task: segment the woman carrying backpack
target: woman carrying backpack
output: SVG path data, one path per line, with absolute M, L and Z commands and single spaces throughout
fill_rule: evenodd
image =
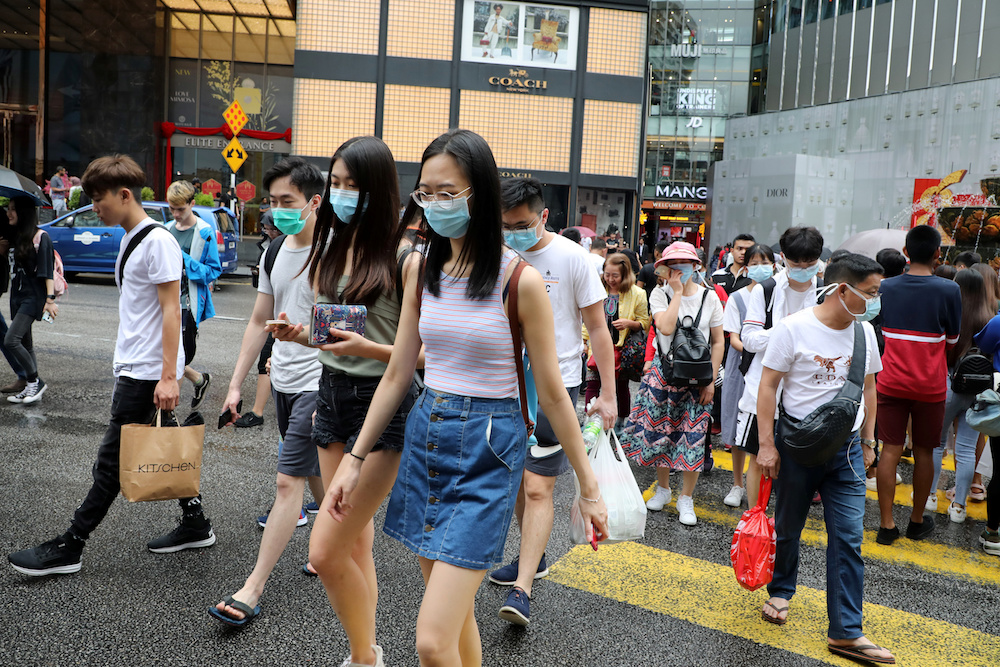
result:
M 25 197 L 16 197 L 11 199 L 7 209 L 9 223 L 13 228 L 14 265 L 10 293 L 11 321 L 4 340 L 4 345 L 25 372 L 27 383 L 19 393 L 9 396 L 7 400 L 13 403 L 34 403 L 41 398 L 46 389 L 44 381 L 39 378 L 36 355 L 33 348 L 32 325 L 46 313 L 53 318 L 58 317 L 58 307 L 55 303 L 54 284 L 54 249 L 48 234 L 37 229 L 36 205 L 33 200 Z
M 977 392 L 988 387 L 969 387 L 965 385 L 965 374 L 974 363 L 971 357 L 966 357 L 973 346 L 973 336 L 983 329 L 994 315 L 991 295 L 987 293 L 986 284 L 981 274 L 974 269 L 963 269 L 956 274 L 955 281 L 960 287 L 962 299 L 962 319 L 958 342 L 948 352 L 949 379 L 940 447 L 934 449 L 935 470 L 931 493 L 936 492 L 945 447 L 947 443 L 949 427 L 956 421 L 955 462 L 955 487 L 946 494 L 951 501 L 948 511 L 949 519 L 955 523 L 963 523 L 966 518 L 966 506 L 975 470 L 978 433 L 967 424 L 965 416 L 967 409 L 974 403 Z M 989 362 L 983 361 L 983 365 L 989 366 Z
M 694 526 L 697 522 L 693 502 L 693 493 L 699 474 L 706 466 L 707 439 L 715 390 L 714 383 L 721 365 L 724 349 L 722 304 L 714 291 L 696 283 L 693 278 L 701 263 L 695 248 L 689 243 L 678 241 L 670 245 L 656 263 L 657 268 L 665 266 L 667 270 L 667 285 L 652 292 L 650 307 L 657 332 L 655 343 L 659 351 L 645 375 L 624 429 L 622 447 L 626 454 L 640 465 L 656 467 L 658 484 L 655 494 L 647 503 L 647 508 L 657 512 L 670 502 L 669 474 L 672 469 L 683 472 L 683 484 L 677 507 L 682 525 Z M 698 378 L 681 380 L 676 375 L 687 376 L 698 366 Z M 683 355 L 669 356 L 681 342 L 685 342 Z M 685 363 L 676 367 L 682 356 Z

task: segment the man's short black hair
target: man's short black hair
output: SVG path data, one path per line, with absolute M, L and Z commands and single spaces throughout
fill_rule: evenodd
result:
M 941 235 L 937 229 L 928 225 L 918 225 L 907 232 L 905 243 L 906 252 L 911 262 L 916 264 L 929 265 L 933 260 L 941 244 Z
M 308 201 L 317 195 L 322 195 L 325 189 L 325 181 L 319 168 L 300 157 L 293 156 L 283 159 L 268 169 L 263 178 L 263 185 L 266 190 L 270 190 L 270 186 L 275 180 L 289 176 L 291 185 L 300 190 Z
M 753 243 L 757 243 L 753 235 L 746 233 L 741 233 L 736 236 L 733 241 L 732 245 L 735 246 L 735 242 L 744 241 Z
M 781 250 L 787 260 L 795 262 L 813 262 L 819 259 L 822 253 L 824 240 L 820 232 L 814 227 L 790 227 L 784 231 L 779 240 Z
M 607 248 L 606 241 L 600 238 L 594 238 L 592 242 L 591 250 L 602 250 Z
M 953 262 L 954 265 L 963 265 L 967 268 L 971 268 L 974 264 L 982 263 L 982 258 L 979 253 L 972 251 L 965 251 L 958 254 L 955 258 Z
M 874 274 L 884 275 L 883 267 L 878 262 L 860 254 L 851 253 L 829 264 L 824 273 L 824 282 L 829 285 L 835 283 L 847 283 L 856 286 Z
M 851 251 L 843 249 L 838 249 L 833 251 L 828 261 L 828 264 L 836 261 L 841 258 L 846 256 L 852 254 Z
M 655 259 L 659 259 L 664 251 L 670 244 L 666 241 L 659 241 L 654 245 L 655 253 Z
M 574 242 L 578 244 L 582 241 L 582 237 L 580 233 L 577 229 L 567 228 L 561 231 L 561 235 Z
M 529 209 L 537 213 L 542 211 L 545 207 L 541 182 L 533 178 L 518 177 L 506 179 L 501 182 L 501 204 L 504 211 L 509 211 L 527 203 Z
M 889 278 L 900 275 L 905 271 L 906 263 L 906 258 L 900 251 L 894 248 L 885 248 L 876 253 L 876 261 L 884 268 L 884 277 Z

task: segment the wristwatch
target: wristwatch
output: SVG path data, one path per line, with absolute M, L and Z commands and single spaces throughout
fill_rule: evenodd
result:
M 877 442 L 876 440 L 872 439 L 861 438 L 861 443 L 862 445 L 866 445 L 874 449 Z

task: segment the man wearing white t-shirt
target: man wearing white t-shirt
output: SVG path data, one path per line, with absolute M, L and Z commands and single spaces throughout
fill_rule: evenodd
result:
M 502 198 L 505 242 L 542 274 L 554 313 L 556 348 L 564 384 L 575 406 L 581 385 L 583 342 L 580 318 L 591 333 L 591 343 L 604 389 L 589 410 L 601 415 L 605 428 L 612 428 L 618 415 L 615 385 L 614 351 L 603 308 L 606 292 L 598 274 L 593 271 L 590 255 L 579 245 L 544 228 L 549 212 L 544 203 L 541 183 L 534 178 L 514 178 L 503 181 Z M 553 524 L 553 494 L 556 477 L 569 469 L 568 460 L 543 412 L 538 412 L 536 430 L 531 438 L 515 509 L 521 532 L 520 556 L 510 564 L 492 573 L 489 578 L 494 583 L 514 586 L 500 612 L 500 617 L 518 625 L 527 625 L 529 621 L 529 602 L 533 580 L 548 574 L 544 553 Z M 538 403 L 529 397 L 529 411 L 533 416 Z
M 823 496 L 824 517 L 828 535 L 827 572 L 828 649 L 833 653 L 868 662 L 893 663 L 893 656 L 886 649 L 876 646 L 862 634 L 862 615 L 864 563 L 861 554 L 865 505 L 865 471 L 874 460 L 876 400 L 875 374 L 882 370 L 875 331 L 867 321 L 879 313 L 882 266 L 867 257 L 851 253 L 826 267 L 826 296 L 822 304 L 788 316 L 773 329 L 764 359 L 758 395 L 759 449 L 757 459 L 764 477 L 775 478 L 778 497 L 775 519 L 777 542 L 773 578 L 768 587 L 770 597 L 762 611 L 763 620 L 780 625 L 787 621 L 789 602 L 795 594 L 799 560 L 799 540 L 816 490 Z M 801 420 L 821 406 L 835 399 L 847 380 L 854 359 L 856 322 L 860 322 L 865 344 L 863 403 L 859 405 L 851 433 L 827 463 L 807 466 L 796 460 L 784 441 L 784 428 L 775 436 L 774 421 L 779 383 L 783 383 L 780 401 L 784 413 L 794 420 Z
M 94 160 L 81 179 L 84 190 L 92 198 L 94 211 L 107 227 L 122 226 L 125 230 L 116 264 L 116 278 L 121 294 L 119 301 L 119 324 L 114 357 L 115 386 L 109 425 L 99 449 L 93 469 L 94 482 L 66 533 L 37 547 L 10 554 L 8 558 L 15 570 L 31 576 L 73 573 L 81 570 L 81 555 L 86 540 L 104 518 L 120 491 L 119 464 L 121 427 L 126 424 L 151 422 L 156 410 L 173 411 L 180 401 L 178 379 L 184 371 L 181 337 L 180 281 L 183 263 L 180 246 L 170 233 L 147 216 L 141 204 L 140 192 L 146 180 L 142 169 L 129 156 L 115 155 Z M 207 518 L 203 515 L 200 497 L 179 500 L 183 514 L 179 526 L 170 533 L 148 543 L 149 550 L 159 554 L 212 546 L 217 541 Z

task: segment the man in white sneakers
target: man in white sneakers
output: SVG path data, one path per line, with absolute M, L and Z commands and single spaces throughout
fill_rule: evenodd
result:
M 275 340 L 272 349 L 270 377 L 280 433 L 283 439 L 278 458 L 276 497 L 266 520 L 255 567 L 240 590 L 208 609 L 210 615 L 228 625 L 243 626 L 260 614 L 259 600 L 269 577 L 301 518 L 304 491 L 307 480 L 318 504 L 322 502 L 323 492 L 316 444 L 312 437 L 312 426 L 322 369 L 317 350 L 292 342 Z M 239 418 L 240 389 L 268 338 L 267 320 L 286 317 L 292 322 L 310 322 L 314 298 L 307 265 L 316 217 L 326 184 L 319 168 L 296 156 L 279 162 L 265 173 L 263 183 L 271 198 L 274 223 L 284 235 L 274 240 L 261 260 L 257 300 L 244 334 L 239 355 L 222 411 L 230 410 L 232 424 Z M 316 575 L 306 564 L 306 574 Z
M 94 211 L 107 227 L 121 226 L 125 229 L 116 265 L 116 278 L 121 294 L 119 301 L 119 324 L 114 356 L 115 385 L 110 421 L 93 466 L 94 482 L 66 533 L 36 547 L 11 554 L 7 557 L 15 570 L 30 576 L 75 573 L 81 569 L 81 555 L 87 539 L 102 521 L 119 493 L 119 464 L 121 427 L 126 424 L 150 423 L 156 410 L 173 411 L 180 401 L 178 380 L 183 370 L 179 287 L 183 265 L 180 247 L 168 231 L 148 217 L 142 206 L 140 192 L 146 181 L 144 172 L 129 156 L 115 155 L 97 159 L 89 165 L 82 179 L 84 191 L 92 198 Z M 148 549 L 157 554 L 211 546 L 217 542 L 209 520 L 204 516 L 200 497 L 179 500 L 183 512 L 178 528 L 148 544 Z
M 564 384 L 575 406 L 581 385 L 583 344 L 581 322 L 587 326 L 604 389 L 590 410 L 601 415 L 605 428 L 612 428 L 618 415 L 615 385 L 614 350 L 603 309 L 606 292 L 598 274 L 593 271 L 591 256 L 579 245 L 544 228 L 549 212 L 544 203 L 541 182 L 530 178 L 513 178 L 502 182 L 502 199 L 505 242 L 543 275 L 555 317 L 556 347 Z M 538 411 L 535 433 L 529 440 L 524 472 L 515 507 L 521 538 L 519 557 L 510 564 L 490 574 L 490 582 L 514 587 L 499 612 L 500 618 L 524 627 L 530 620 L 529 603 L 533 581 L 548 574 L 544 553 L 553 524 L 553 494 L 556 478 L 569 468 L 568 460 L 544 414 Z M 537 403 L 528 408 L 534 414 Z

